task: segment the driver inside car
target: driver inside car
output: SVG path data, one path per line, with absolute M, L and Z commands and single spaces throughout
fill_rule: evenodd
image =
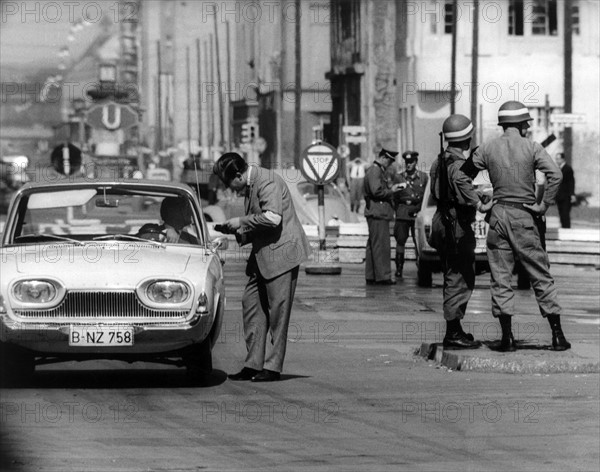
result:
M 165 197 L 161 203 L 160 214 L 164 224 L 160 225 L 149 223 L 144 225 L 138 232 L 138 236 L 147 239 L 171 243 L 192 244 L 198 244 L 198 238 L 193 234 L 195 233 L 190 205 L 184 197 Z

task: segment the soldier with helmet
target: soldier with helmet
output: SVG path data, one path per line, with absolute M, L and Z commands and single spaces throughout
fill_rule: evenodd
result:
M 416 248 L 415 233 L 415 221 L 416 215 L 420 209 L 426 187 L 428 183 L 428 177 L 426 173 L 417 169 L 418 158 L 419 153 L 415 151 L 405 151 L 402 155 L 405 165 L 403 170 L 397 165 L 391 166 L 392 172 L 392 182 L 406 185 L 407 186 L 395 194 L 395 216 L 394 235 L 396 242 L 396 255 L 395 259 L 396 267 L 396 278 L 403 278 L 403 269 L 405 258 L 405 245 L 410 232 Z
M 492 314 L 499 319 L 502 330 L 502 336 L 499 347 L 503 352 L 517 349 L 511 329 L 511 321 L 514 314 L 514 294 L 511 284 L 511 278 L 516 259 L 520 262 L 530 278 L 541 314 L 548 319 L 552 333 L 552 345 L 554 350 L 563 351 L 571 347 L 561 328 L 560 317 L 562 310 L 557 300 L 557 294 L 553 279 L 550 273 L 548 256 L 542 245 L 540 231 L 536 222 L 554 201 L 562 177 L 560 169 L 541 145 L 526 138 L 529 123 L 532 119 L 526 106 L 518 101 L 508 101 L 501 106 L 498 113 L 498 124 L 505 130 L 502 136 L 488 141 L 478 148 L 463 170 L 471 175 L 478 170 L 488 169 L 494 196 L 489 222 L 490 226 L 487 238 L 487 250 L 491 273 Z M 544 174 L 546 181 L 544 195 L 540 202 L 536 202 L 536 169 Z
M 453 114 L 444 121 L 442 134 L 448 144 L 446 149 L 442 149 L 438 158 L 433 164 L 430 171 L 431 181 L 431 192 L 437 203 L 437 208 L 432 221 L 432 227 L 429 242 L 431 246 L 437 249 L 441 260 L 444 279 L 443 296 L 443 312 L 446 323 L 446 332 L 443 342 L 444 347 L 456 349 L 478 348 L 481 344 L 469 333 L 465 333 L 461 324 L 475 284 L 475 254 L 476 240 L 472 224 L 475 220 L 477 210 L 484 212 L 490 208 L 492 203 L 482 204 L 471 179 L 461 169 L 465 161 L 464 152 L 469 150 L 474 128 L 472 123 L 465 115 Z

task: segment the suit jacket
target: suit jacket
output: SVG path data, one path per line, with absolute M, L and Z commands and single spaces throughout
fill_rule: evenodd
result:
M 564 164 L 561 168 L 563 178 L 556 195 L 556 201 L 558 202 L 571 201 L 571 196 L 575 194 L 575 186 L 574 173 L 572 167 L 568 164 Z
M 250 170 L 250 181 L 247 190 L 245 202 L 245 216 L 240 218 L 241 226 L 237 234 L 238 242 L 242 245 L 252 242 L 251 264 L 254 256 L 261 275 L 266 279 L 272 279 L 296 267 L 306 260 L 311 251 L 309 243 L 302 226 L 297 216 L 289 189 L 282 177 L 271 170 L 256 166 L 252 166 Z M 281 222 L 276 226 L 264 214 L 267 210 L 282 216 Z

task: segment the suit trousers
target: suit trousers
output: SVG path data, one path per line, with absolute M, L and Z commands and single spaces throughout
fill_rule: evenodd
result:
M 492 315 L 496 317 L 500 315 L 514 315 L 514 292 L 511 285 L 512 273 L 517 258 L 529 277 L 541 313 L 544 317 L 550 314 L 561 315 L 561 308 L 557 300 L 557 293 L 553 279 L 550 273 L 548 256 L 541 243 L 539 228 L 533 217 L 527 210 L 498 204 L 491 209 L 490 227 L 487 238 L 487 251 L 491 274 Z
M 250 274 L 242 299 L 244 334 L 247 351 L 245 366 L 256 370 L 267 369 L 281 373 L 286 351 L 288 328 L 299 271 L 299 266 L 271 279 L 263 278 L 256 267 Z M 268 334 L 270 334 L 270 343 L 266 343 Z
M 366 253 L 365 279 L 378 282 L 391 279 L 391 254 L 390 231 L 390 222 L 387 220 L 367 217 L 368 229 L 369 233 L 367 242 Z
M 476 243 L 474 233 L 467 228 L 464 235 L 457 240 L 456 252 L 451 253 L 445 250 L 440 251 L 440 256 L 443 274 L 443 309 L 444 319 L 448 321 L 457 319 L 460 320 L 465 316 L 467 305 L 471 297 L 475 284 L 475 258 L 474 251 Z
M 571 205 L 572 207 L 570 200 L 557 200 L 556 203 L 559 215 L 560 223 L 562 228 L 571 228 L 571 217 L 570 219 Z

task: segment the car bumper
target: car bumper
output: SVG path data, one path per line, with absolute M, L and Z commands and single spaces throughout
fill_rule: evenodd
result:
M 74 357 L 80 356 L 99 357 L 149 355 L 157 355 L 176 351 L 201 342 L 208 337 L 216 321 L 213 316 L 204 315 L 193 324 L 188 322 L 145 325 L 133 323 L 92 324 L 88 323 L 56 323 L 16 322 L 4 316 L 0 320 L 0 342 L 8 344 L 16 345 L 29 350 L 38 356 L 57 356 Z M 75 346 L 69 345 L 70 330 L 73 325 L 93 330 L 95 328 L 108 328 L 129 327 L 133 328 L 133 344 L 126 346 L 110 346 L 106 345 L 82 346 Z

